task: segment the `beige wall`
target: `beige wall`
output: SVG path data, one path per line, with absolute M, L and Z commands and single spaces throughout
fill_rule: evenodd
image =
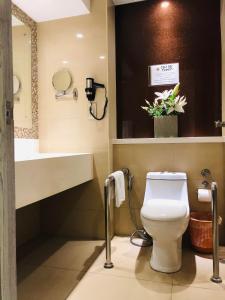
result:
M 48 22 L 38 24 L 39 82 L 39 105 L 40 147 L 41 151 L 59 152 L 90 152 L 94 154 L 94 165 L 95 179 L 91 182 L 41 202 L 41 214 L 42 230 L 48 233 L 67 235 L 88 238 L 103 238 L 103 192 L 104 180 L 110 171 L 109 138 L 109 112 L 103 121 L 96 121 L 91 118 L 88 111 L 89 105 L 84 91 L 85 87 L 85 78 L 91 76 L 98 82 L 106 84 L 112 82 L 115 76 L 108 71 L 108 62 L 107 51 L 110 46 L 110 63 L 113 73 L 115 66 L 115 54 L 112 47 L 112 33 L 108 39 L 109 29 L 112 22 L 112 17 L 107 25 L 107 15 L 109 11 L 113 17 L 112 7 L 107 11 L 108 7 L 111 3 L 106 0 L 92 0 L 91 14 L 83 16 Z M 67 67 L 73 76 L 74 86 L 78 89 L 79 95 L 78 100 L 69 99 L 55 100 L 55 90 L 52 87 L 52 76 L 58 69 Z M 104 101 L 104 90 L 97 90 L 98 113 L 101 114 Z M 108 88 L 110 102 L 115 101 L 114 82 Z M 76 39 L 76 33 L 83 33 L 84 39 Z M 104 60 L 99 59 L 99 55 L 106 55 Z M 109 110 L 115 109 L 110 105 Z M 66 66 L 62 61 L 67 61 Z
M 147 171 L 180 171 L 187 172 L 188 176 L 188 180 L 189 198 L 191 210 L 210 210 L 210 204 L 201 203 L 197 201 L 196 189 L 201 185 L 202 179 L 200 173 L 203 168 L 208 168 L 211 170 L 213 177 L 218 183 L 219 210 L 221 215 L 224 219 L 223 225 L 221 227 L 222 231 L 221 236 L 221 241 L 225 244 L 225 214 L 224 179 L 224 159 L 223 144 L 163 144 L 133 145 L 114 145 L 114 169 L 120 169 L 123 167 L 129 167 L 134 176 L 134 187 L 131 196 L 137 217 L 139 218 L 140 209 L 143 203 L 146 179 L 145 179 Z M 120 209 L 115 208 L 115 233 L 121 235 L 126 235 L 131 233 L 134 229 L 130 221 L 127 200 Z
M 33 239 L 40 235 L 40 206 L 39 202 L 34 204 L 30 205 L 20 209 L 16 210 L 16 241 L 17 247 L 22 245 L 28 241 Z
M 51 235 L 55 235 L 71 237 L 79 239 L 102 239 L 104 236 L 104 213 L 102 205 L 102 199 L 99 195 L 100 193 L 98 184 L 89 182 L 72 189 L 46 199 L 41 202 L 41 232 Z

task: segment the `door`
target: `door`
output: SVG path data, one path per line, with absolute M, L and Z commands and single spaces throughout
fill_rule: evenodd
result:
M 0 291 L 2 300 L 16 300 L 16 251 L 15 242 L 16 238 L 15 231 L 15 196 L 14 153 L 14 136 L 13 111 L 12 60 L 11 31 L 11 0 L 0 0 L 0 269 L 1 287 Z

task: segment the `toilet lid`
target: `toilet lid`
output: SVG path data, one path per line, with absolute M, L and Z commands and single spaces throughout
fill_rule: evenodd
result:
M 187 208 L 185 204 L 179 201 L 175 200 L 174 200 L 155 199 L 150 201 L 142 207 L 141 212 L 142 216 L 146 218 L 151 220 L 166 221 L 172 221 L 180 219 L 186 216 L 187 212 Z

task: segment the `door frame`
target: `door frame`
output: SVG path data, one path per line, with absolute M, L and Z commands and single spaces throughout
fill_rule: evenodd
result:
M 222 54 L 222 120 L 225 120 L 225 0 L 221 0 L 221 36 Z M 225 134 L 225 128 L 223 128 L 223 137 Z
M 0 298 L 6 300 L 17 300 L 16 277 L 16 242 L 15 219 L 15 174 L 14 151 L 14 133 L 13 110 L 13 96 L 12 45 L 11 20 L 11 0 L 0 0 L 0 84 L 0 261 L 1 265 L 0 272 L 1 281 Z

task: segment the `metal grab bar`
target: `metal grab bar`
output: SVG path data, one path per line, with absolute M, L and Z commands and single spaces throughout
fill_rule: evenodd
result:
M 110 176 L 105 180 L 104 188 L 104 192 L 105 212 L 105 232 L 106 252 L 106 261 L 104 265 L 104 268 L 109 269 L 113 268 L 114 266 L 111 260 L 111 227 L 110 220 L 111 222 L 110 214 L 111 194 L 111 183 L 115 182 L 114 181 L 114 177 Z M 127 168 L 122 169 L 122 170 L 125 176 L 129 176 L 130 173 L 128 168 Z
M 216 182 L 212 182 L 211 186 L 212 196 L 212 200 L 213 220 L 213 276 L 211 277 L 211 281 L 215 283 L 221 283 L 222 281 L 221 277 L 219 275 L 219 221 L 218 210 L 217 191 L 217 184 Z

